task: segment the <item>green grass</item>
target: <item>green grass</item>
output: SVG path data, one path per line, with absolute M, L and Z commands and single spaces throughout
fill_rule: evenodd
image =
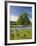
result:
M 15 29 L 10 28 L 10 40 L 15 40 L 26 39 L 31 39 L 32 37 L 32 30 L 28 29 L 19 29 L 13 28 Z

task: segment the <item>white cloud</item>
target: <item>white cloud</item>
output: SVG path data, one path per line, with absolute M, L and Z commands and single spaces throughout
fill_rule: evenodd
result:
M 19 16 L 11 15 L 10 17 L 10 21 L 17 21 L 18 17 Z
M 29 20 L 32 22 L 32 19 Z

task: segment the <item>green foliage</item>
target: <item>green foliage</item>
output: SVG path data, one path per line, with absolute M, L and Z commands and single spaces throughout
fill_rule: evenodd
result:
M 10 30 L 10 40 L 14 40 L 25 39 L 31 39 L 32 37 L 32 30 L 28 29 L 17 29 L 13 28 L 15 29 Z
M 22 13 L 21 15 L 20 13 L 18 20 L 16 22 L 17 25 L 27 25 L 31 24 L 30 19 L 29 21 L 28 14 L 26 13 Z

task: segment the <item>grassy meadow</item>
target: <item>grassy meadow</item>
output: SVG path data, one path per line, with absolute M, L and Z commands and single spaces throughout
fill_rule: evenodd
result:
M 22 29 L 10 28 L 10 40 L 15 40 L 26 39 L 31 39 L 32 37 L 32 30 L 30 29 Z

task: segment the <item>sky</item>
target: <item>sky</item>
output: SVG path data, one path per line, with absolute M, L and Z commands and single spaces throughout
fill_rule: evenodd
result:
M 26 7 L 22 6 L 24 7 L 20 6 L 10 6 L 10 13 L 11 19 L 12 21 L 16 21 L 19 17 L 19 14 L 25 12 L 23 13 L 28 13 L 29 15 L 29 19 L 32 20 L 32 7 Z

